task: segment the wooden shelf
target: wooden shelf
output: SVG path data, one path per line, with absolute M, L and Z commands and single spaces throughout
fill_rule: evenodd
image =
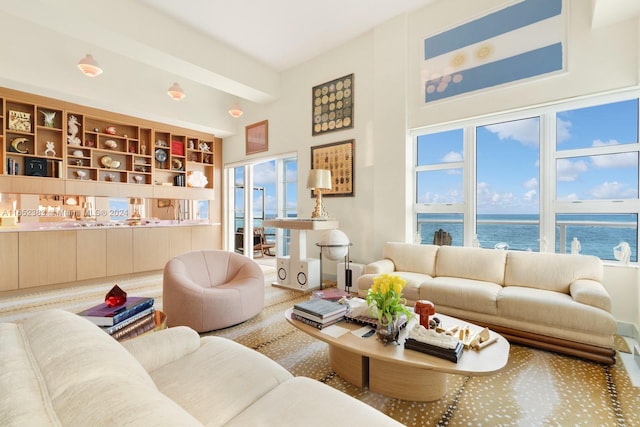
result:
M 64 181 L 73 181 L 71 188 L 77 188 L 80 181 L 91 181 L 115 185 L 127 184 L 126 189 L 113 190 L 113 193 L 124 195 L 140 192 L 136 188 L 171 182 L 172 187 L 187 186 L 187 175 L 196 170 L 205 176 L 208 182 L 205 188 L 190 188 L 190 193 L 176 188 L 175 198 L 182 198 L 188 193 L 190 199 L 199 199 L 197 191 L 202 191 L 202 199 L 210 197 L 206 189 L 213 190 L 215 173 L 214 158 L 215 147 L 221 141 L 213 135 L 119 114 L 7 89 L 0 89 L 0 121 L 3 125 L 0 131 L 0 177 L 28 175 Z M 161 149 L 167 158 L 160 162 L 156 155 L 156 149 Z M 172 193 L 166 187 L 161 194 Z M 109 159 L 118 167 L 110 167 Z M 7 186 L 0 183 L 0 189 Z

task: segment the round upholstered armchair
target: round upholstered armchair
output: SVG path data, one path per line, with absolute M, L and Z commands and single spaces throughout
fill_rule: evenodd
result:
M 167 326 L 187 326 L 199 332 L 204 332 L 231 326 L 250 319 L 260 312 L 264 305 L 264 275 L 259 265 L 254 261 L 237 253 L 219 250 L 201 250 L 184 253 L 173 258 L 165 265 L 163 279 L 163 290 L 162 307 L 167 316 Z

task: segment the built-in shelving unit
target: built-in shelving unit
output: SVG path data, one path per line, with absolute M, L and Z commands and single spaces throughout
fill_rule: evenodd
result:
M 2 126 L 0 133 L 0 166 L 0 191 L 27 192 L 52 192 L 80 194 L 131 197 L 135 196 L 189 199 L 210 199 L 214 188 L 216 145 L 220 147 L 220 140 L 213 135 L 119 114 L 67 103 L 57 100 L 0 88 L 0 119 Z M 52 181 L 48 184 L 43 181 L 33 182 L 33 177 Z M 193 173 L 197 179 L 189 179 Z M 23 182 L 25 177 L 29 177 L 29 181 Z

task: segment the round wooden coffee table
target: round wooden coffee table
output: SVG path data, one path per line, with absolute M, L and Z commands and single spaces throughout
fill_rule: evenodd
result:
M 371 391 L 395 398 L 413 401 L 433 401 L 443 397 L 447 390 L 447 374 L 475 376 L 491 375 L 504 368 L 508 360 L 510 345 L 504 337 L 491 330 L 491 338 L 496 337 L 498 341 L 480 350 L 465 350 L 457 363 L 413 350 L 403 348 L 408 329 L 415 325 L 416 320 L 412 319 L 399 336 L 400 345 L 393 344 L 383 345 L 375 337 L 361 338 L 349 332 L 337 337 L 333 337 L 316 328 L 291 318 L 292 309 L 288 309 L 285 314 L 287 321 L 302 331 L 329 344 L 329 362 L 333 370 L 342 378 L 359 387 L 368 387 Z M 471 332 L 481 330 L 481 327 L 446 315 L 436 314 L 444 328 L 456 325 L 462 328 L 468 326 Z M 350 330 L 360 329 L 361 325 L 341 321 L 337 326 Z

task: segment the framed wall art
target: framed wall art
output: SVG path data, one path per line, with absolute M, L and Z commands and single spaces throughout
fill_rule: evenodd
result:
M 245 128 L 246 155 L 248 155 L 268 151 L 268 121 L 264 120 L 247 126 Z
M 323 197 L 342 196 L 354 196 L 355 181 L 354 168 L 354 139 L 339 142 L 311 147 L 311 169 L 327 169 L 331 171 L 332 183 L 332 190 L 322 190 Z M 315 197 L 313 190 L 310 194 Z
M 312 135 L 314 136 L 328 132 L 351 128 L 354 126 L 354 74 L 348 75 L 314 87 L 312 89 L 312 112 Z

